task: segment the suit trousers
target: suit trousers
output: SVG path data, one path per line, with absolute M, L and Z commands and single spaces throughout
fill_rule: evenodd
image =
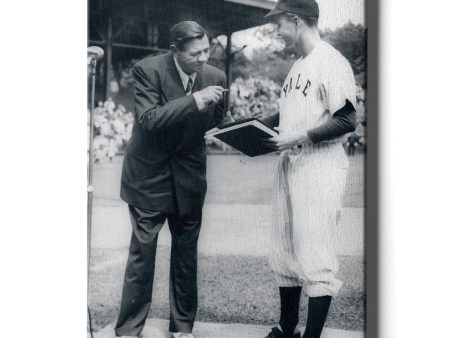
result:
M 191 333 L 197 310 L 197 243 L 200 231 L 202 214 L 201 210 L 189 215 L 166 214 L 161 212 L 146 210 L 129 205 L 129 209 L 132 226 L 132 234 L 122 294 L 121 306 L 115 329 L 116 336 L 138 336 L 143 329 L 151 305 L 156 253 L 158 234 L 167 218 L 172 238 L 170 265 L 169 298 L 170 310 L 170 318 L 169 331 Z

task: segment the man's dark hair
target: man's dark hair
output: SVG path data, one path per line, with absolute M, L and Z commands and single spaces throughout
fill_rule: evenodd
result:
M 203 27 L 197 23 L 193 21 L 183 21 L 174 25 L 170 30 L 170 36 L 169 34 L 170 42 L 170 46 L 172 49 L 175 48 L 183 50 L 185 44 L 189 41 L 193 39 L 203 38 L 207 33 Z

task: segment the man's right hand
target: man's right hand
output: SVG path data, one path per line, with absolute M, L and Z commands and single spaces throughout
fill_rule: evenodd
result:
M 224 88 L 220 86 L 209 86 L 197 92 L 201 97 L 205 106 L 218 103 L 223 97 Z

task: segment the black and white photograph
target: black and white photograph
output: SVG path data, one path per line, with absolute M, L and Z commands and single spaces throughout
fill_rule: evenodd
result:
M 367 112 L 367 30 L 364 1 L 269 0 L 117 1 L 90 0 L 88 15 L 89 164 L 88 181 L 88 337 L 195 338 L 275 338 L 364 337 L 366 324 L 365 255 L 365 169 Z
M 111 338 L 122 337 L 157 338 L 349 338 L 447 337 L 450 272 L 448 266 L 450 163 L 448 153 L 449 117 L 447 105 L 449 70 L 448 20 L 449 6 L 446 1 L 374 0 L 136 0 L 36 1 L 2 1 L 0 27 L 2 36 L 1 117 L 1 209 L 0 264 L 1 334 L 5 337 Z

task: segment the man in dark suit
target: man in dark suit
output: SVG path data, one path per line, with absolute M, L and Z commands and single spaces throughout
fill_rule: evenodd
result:
M 126 151 L 123 166 L 120 197 L 128 203 L 133 231 L 124 282 L 120 312 L 115 329 L 116 336 L 136 337 L 140 335 L 150 308 L 151 301 L 158 233 L 167 219 L 172 238 L 170 265 L 170 322 L 169 331 L 173 332 L 175 338 L 193 337 L 191 333 L 197 310 L 197 242 L 200 230 L 203 204 L 206 191 L 206 155 L 204 137 L 206 131 L 221 122 L 224 117 L 223 91 L 226 84 L 226 77 L 223 71 L 206 64 L 209 57 L 209 42 L 205 31 L 197 22 L 185 21 L 177 24 L 170 30 L 171 52 L 158 56 L 145 58 L 134 65 L 135 89 L 135 108 L 136 118 L 131 139 Z

